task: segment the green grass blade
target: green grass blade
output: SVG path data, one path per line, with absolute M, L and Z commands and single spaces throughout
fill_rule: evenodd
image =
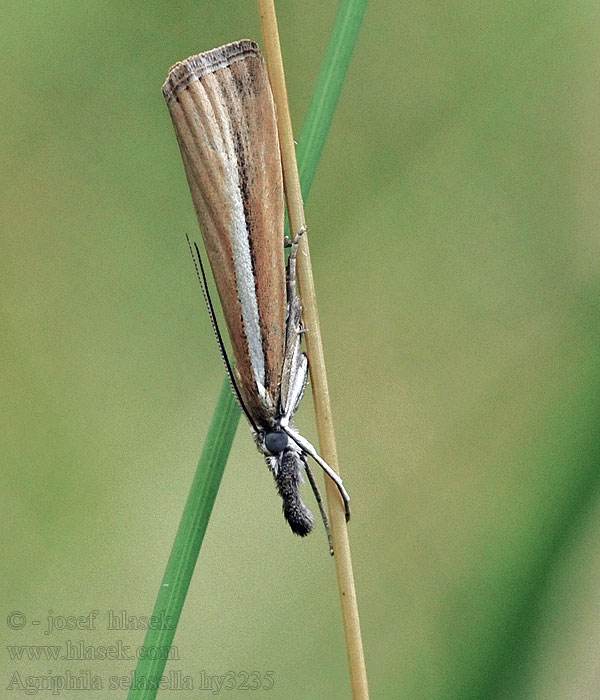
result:
M 297 152 L 299 173 L 304 201 L 306 201 L 311 187 L 342 88 L 346 74 L 367 7 L 367 0 L 342 0 L 331 36 L 298 142 Z
M 153 613 L 159 623 L 156 629 L 148 629 L 143 647 L 150 652 L 155 649 L 165 649 L 171 646 L 197 559 L 240 417 L 240 410 L 233 397 L 229 383 L 226 379 L 223 384 L 166 569 Z M 342 0 L 336 21 L 299 140 L 298 163 L 304 199 L 308 195 L 332 119 L 366 8 L 366 0 Z M 157 683 L 162 675 L 166 662 L 165 658 L 148 658 L 139 660 L 135 675 L 135 682 L 128 694 L 128 700 L 151 700 L 157 696 Z
M 153 613 L 158 622 L 157 629 L 148 629 L 143 645 L 149 658 L 140 658 L 136 667 L 135 681 L 128 694 L 128 700 L 150 700 L 156 697 L 157 685 L 164 670 L 167 658 L 152 658 L 154 650 L 170 649 L 197 559 L 239 420 L 240 410 L 235 401 L 229 383 L 224 381 L 195 475 L 190 490 L 154 608 Z

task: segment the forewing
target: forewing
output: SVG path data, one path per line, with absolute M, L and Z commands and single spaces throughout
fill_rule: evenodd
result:
M 171 113 L 202 234 L 229 332 L 243 399 L 250 413 L 258 423 L 270 423 L 278 405 L 285 340 L 286 295 L 283 238 L 283 188 L 274 105 L 264 62 L 256 44 L 250 41 L 239 41 L 190 58 L 173 66 L 163 87 L 163 92 Z

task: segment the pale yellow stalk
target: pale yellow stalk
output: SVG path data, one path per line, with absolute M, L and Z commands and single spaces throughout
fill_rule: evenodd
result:
M 369 694 L 348 533 L 343 504 L 336 486 L 326 477 L 326 491 L 344 628 L 349 664 L 352 691 L 354 700 L 368 700 Z M 268 72 L 277 109 L 280 146 L 282 156 L 284 183 L 291 229 L 294 234 L 306 226 L 290 115 L 274 4 L 273 0 L 258 0 Z M 339 473 L 337 454 L 316 300 L 307 235 L 304 235 L 298 257 L 298 278 L 300 284 L 304 325 L 310 331 L 305 335 L 321 455 L 334 470 Z

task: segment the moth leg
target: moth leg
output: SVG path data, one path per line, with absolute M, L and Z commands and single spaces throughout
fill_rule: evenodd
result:
M 301 316 L 302 312 L 301 302 L 296 289 L 296 260 L 299 241 L 306 230 L 303 226 L 291 243 L 291 251 L 288 258 L 286 280 L 287 309 L 286 328 L 286 337 L 280 389 L 280 408 L 282 416 L 289 421 L 293 416 L 303 392 L 306 381 L 307 363 L 305 356 L 300 351 L 301 338 L 303 331 Z
M 295 430 L 289 426 L 281 425 L 282 428 L 306 454 L 311 456 L 321 467 L 335 484 L 342 498 L 344 504 L 346 519 L 348 521 L 350 517 L 350 508 L 349 506 L 350 498 L 344 486 L 341 478 L 320 456 L 312 444 Z
M 299 240 L 307 231 L 306 225 L 303 225 L 299 230 L 295 237 L 291 238 L 285 234 L 284 239 L 284 248 L 291 248 L 294 244 L 299 245 Z
M 290 367 L 291 371 L 289 375 L 289 380 L 281 383 L 280 414 L 280 423 L 283 428 L 291 422 L 297 410 L 306 388 L 308 377 L 308 359 L 304 353 L 293 353 L 289 358 L 287 363 L 284 367 Z
M 333 557 L 334 552 L 331 535 L 328 519 L 324 509 L 321 495 L 312 473 L 307 463 L 305 461 L 304 467 L 310 484 L 318 506 L 325 529 L 329 545 L 330 553 Z

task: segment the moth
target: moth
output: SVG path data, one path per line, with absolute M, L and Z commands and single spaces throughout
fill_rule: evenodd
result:
M 189 244 L 230 381 L 236 397 L 250 425 L 254 438 L 272 473 L 283 503 L 283 513 L 293 532 L 304 537 L 313 528 L 313 516 L 302 500 L 299 489 L 306 472 L 329 535 L 328 525 L 319 493 L 306 458 L 310 455 L 336 484 L 349 518 L 349 497 L 340 477 L 320 456 L 312 444 L 297 431 L 292 422 L 307 385 L 308 361 L 300 346 L 303 332 L 301 303 L 296 289 L 296 260 L 302 231 L 297 232 L 290 241 L 284 241 L 284 193 L 275 108 L 264 61 L 255 42 L 245 39 L 191 57 L 172 66 L 162 91 L 169 108 L 206 251 L 228 329 L 235 367 L 230 364 L 207 287 L 205 271 L 197 244 Z M 285 244 L 291 249 L 286 266 Z

